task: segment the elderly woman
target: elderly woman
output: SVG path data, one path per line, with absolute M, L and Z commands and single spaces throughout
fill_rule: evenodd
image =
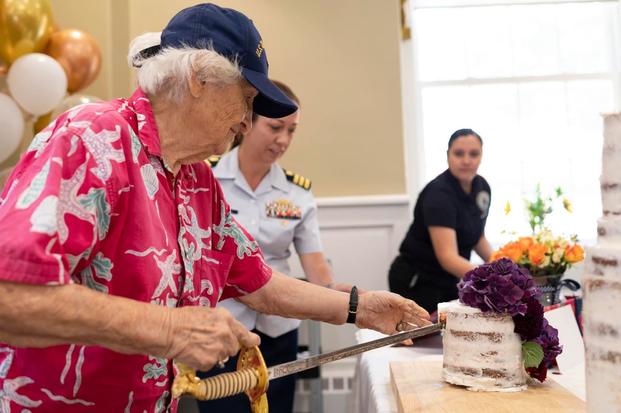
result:
M 387 292 L 344 293 L 290 279 L 267 266 L 254 239 L 234 220 L 216 179 L 201 159 L 224 150 L 234 135 L 245 130 L 245 116 L 251 109 L 265 117 L 282 117 L 294 112 L 297 107 L 268 80 L 266 55 L 259 35 L 249 18 L 232 10 L 202 3 L 179 12 L 161 34 L 161 44 L 143 51 L 138 78 L 139 89 L 129 98 L 78 107 L 60 116 L 36 137 L 7 182 L 0 207 L 0 336 L 0 399 L 2 410 L 55 411 L 161 411 L 175 405 L 170 399 L 173 359 L 204 371 L 236 354 L 241 347 L 258 345 L 260 340 L 223 309 L 213 308 L 219 300 L 234 297 L 259 312 L 342 324 L 347 321 L 392 334 L 400 320 L 426 325 L 429 315 L 413 302 Z

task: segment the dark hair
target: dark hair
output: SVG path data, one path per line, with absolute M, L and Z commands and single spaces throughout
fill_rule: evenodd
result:
M 299 99 L 292 90 L 289 86 L 280 81 L 271 79 L 272 83 L 274 83 L 287 97 L 295 102 L 300 109 L 301 104 Z M 243 134 L 238 133 L 235 137 L 231 145 L 231 149 L 232 149 L 240 145 L 243 139 Z M 259 115 L 253 112 L 252 120 L 254 123 Z
M 448 144 L 449 151 L 451 147 L 454 142 L 454 141 L 463 136 L 473 135 L 474 136 L 478 139 L 482 146 L 484 144 L 483 143 L 482 139 L 479 134 L 478 134 L 474 131 L 471 129 L 459 129 L 453 133 L 449 139 Z

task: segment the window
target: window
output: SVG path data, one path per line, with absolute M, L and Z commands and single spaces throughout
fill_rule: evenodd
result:
M 506 230 L 526 234 L 529 230 L 522 200 L 533 195 L 538 182 L 545 194 L 560 185 L 574 205 L 574 215 L 567 216 L 560 205 L 548 222 L 555 232 L 578 235 L 582 241 L 593 243 L 596 237 L 596 219 L 602 215 L 599 182 L 601 167 L 602 131 L 601 113 L 619 110 L 619 10 L 619 2 L 543 2 L 524 4 L 508 4 L 462 7 L 417 7 L 417 2 L 412 3 L 413 54 L 416 90 L 416 134 L 420 145 L 415 160 L 422 163 L 423 182 L 427 183 L 446 168 L 446 145 L 451 132 L 461 128 L 473 128 L 484 139 L 484 153 L 480 173 L 492 186 L 492 204 L 486 232 L 491 242 L 497 245 L 511 237 Z M 513 211 L 506 217 L 503 209 L 509 200 Z

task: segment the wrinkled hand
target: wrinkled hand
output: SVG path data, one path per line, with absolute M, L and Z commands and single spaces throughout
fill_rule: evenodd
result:
M 260 338 L 255 334 L 250 332 L 225 309 L 221 308 L 187 307 L 183 307 L 172 310 L 168 341 L 170 343 L 166 358 L 175 360 L 195 369 L 205 371 L 209 370 L 219 362 L 237 354 L 241 347 L 252 347 L 260 344 Z
M 356 319 L 356 325 L 361 328 L 369 328 L 387 334 L 393 334 L 397 332 L 396 328 L 398 323 L 402 321 L 411 323 L 421 327 L 430 324 L 428 312 L 411 300 L 404 298 L 400 295 L 385 291 L 370 291 L 360 295 Z

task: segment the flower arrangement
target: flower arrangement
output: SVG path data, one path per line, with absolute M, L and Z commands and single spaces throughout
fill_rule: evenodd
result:
M 535 191 L 535 197 L 533 200 L 525 199 L 525 205 L 528 216 L 528 221 L 533 235 L 545 228 L 545 220 L 547 216 L 553 212 L 553 203 L 564 195 L 562 188 L 560 187 L 555 188 L 553 195 L 543 196 L 541 190 L 540 184 L 537 184 Z M 563 197 L 562 202 L 564 208 L 567 212 L 572 213 L 573 209 L 570 201 L 565 197 Z M 506 214 L 510 213 L 510 205 L 508 211 L 506 208 Z
M 521 237 L 516 241 L 512 241 L 506 244 L 492 254 L 489 261 L 493 261 L 503 258 L 508 258 L 517 264 L 526 267 L 532 276 L 536 276 L 554 274 L 562 274 L 574 264 L 584 259 L 584 251 L 583 246 L 579 245 L 575 236 L 570 237 L 569 239 L 559 236 L 554 236 L 550 230 L 544 229 L 533 236 Z
M 509 242 L 493 253 L 489 260 L 493 261 L 505 257 L 511 259 L 514 263 L 526 267 L 532 276 L 562 274 L 574 264 L 584 259 L 584 250 L 579 244 L 575 235 L 568 238 L 554 235 L 545 225 L 546 218 L 553 212 L 553 203 L 562 198 L 562 205 L 567 212 L 572 213 L 573 209 L 570 201 L 565 197 L 561 187 L 557 187 L 552 195 L 543 196 L 539 183 L 537 184 L 534 199 L 525 199 L 525 206 L 532 235 L 521 237 L 514 241 Z M 512 209 L 508 201 L 505 207 L 505 214 L 509 214 Z
M 519 335 L 522 341 L 522 352 L 525 369 L 531 377 L 543 382 L 547 375 L 547 369 L 562 351 L 558 338 L 558 331 L 547 322 L 543 315 L 543 308 L 538 299 L 541 293 L 535 285 L 532 277 L 526 268 L 517 266 L 511 259 L 502 258 L 491 263 L 482 265 L 468 272 L 458 285 L 460 301 L 466 305 L 477 308 L 484 312 L 506 313 L 512 316 L 515 326 L 514 331 Z

